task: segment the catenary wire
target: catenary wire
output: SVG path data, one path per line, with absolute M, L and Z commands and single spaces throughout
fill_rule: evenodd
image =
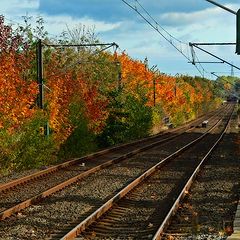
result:
M 189 61 L 193 60 L 189 57 L 189 50 L 187 54 L 186 54 L 175 45 L 174 44 L 172 40 L 167 38 L 158 28 L 153 25 L 156 24 L 166 33 L 173 39 L 174 39 L 180 43 L 185 44 L 187 43 L 185 43 L 173 36 L 161 26 L 158 23 L 143 6 L 138 2 L 140 1 L 136 0 L 135 1 L 151 19 L 153 22 L 154 20 L 154 24 L 149 21 L 137 8 L 137 7 L 132 5 L 128 2 L 125 0 L 120 0 L 133 10 L 142 18 L 156 31 L 171 45 L 182 55 Z M 203 78 L 204 77 L 204 73 L 203 74 L 196 64 L 194 65 Z M 202 65 L 201 67 L 205 73 L 206 72 L 207 72 L 203 67 Z

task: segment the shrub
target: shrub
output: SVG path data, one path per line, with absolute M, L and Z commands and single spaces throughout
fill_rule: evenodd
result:
M 51 164 L 56 161 L 54 155 L 56 151 L 56 147 L 54 142 L 51 136 L 45 136 L 42 130 L 47 121 L 42 112 L 38 112 L 35 117 L 24 124 L 18 129 L 13 132 L 3 129 L 1 129 L 0 134 L 0 163 L 1 169 L 4 169 L 8 171 L 34 168 L 44 165 Z
M 98 142 L 101 147 L 111 146 L 112 145 L 129 141 L 130 140 L 138 139 L 149 135 L 152 124 L 152 111 L 150 107 L 146 106 L 147 99 L 143 97 L 140 98 L 129 94 L 120 93 L 116 92 L 112 92 L 112 100 L 109 106 L 109 115 L 104 129 L 98 137 Z

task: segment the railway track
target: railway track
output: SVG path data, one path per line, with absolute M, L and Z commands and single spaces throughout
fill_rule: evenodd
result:
M 190 190 L 184 199 L 180 203 L 175 215 L 170 220 L 169 225 L 162 234 L 164 240 L 173 239 L 179 240 L 188 239 L 193 236 L 197 239 L 225 239 L 233 233 L 233 227 L 234 217 L 239 199 L 239 193 L 240 179 L 235 176 L 240 176 L 240 170 L 239 161 L 240 157 L 239 150 L 239 146 L 232 144 L 239 140 L 239 133 L 238 126 L 239 122 L 237 113 L 235 112 L 223 139 L 219 144 L 218 148 L 214 151 L 212 155 L 204 165 L 192 185 Z
M 188 125 L 189 131 L 182 133 L 171 134 L 171 139 L 161 139 L 155 146 L 155 140 L 150 148 L 144 144 L 151 145 L 144 140 L 136 144 L 143 144 L 145 151 L 134 156 L 133 155 L 142 151 L 133 152 L 129 154 L 129 150 L 125 149 L 125 155 L 131 156 L 131 158 L 121 162 L 122 159 L 112 166 L 105 169 L 100 168 L 98 173 L 93 174 L 87 178 L 58 193 L 58 188 L 51 190 L 53 195 L 38 204 L 36 203 L 46 197 L 43 193 L 30 199 L 29 204 L 29 208 L 17 214 L 11 216 L 13 212 L 8 216 L 3 217 L 11 217 L 0 222 L 0 239 L 7 239 L 9 233 L 17 239 L 40 239 L 55 238 L 51 233 L 56 232 L 61 234 L 61 229 L 69 228 L 69 224 L 79 222 L 79 215 L 86 216 L 95 210 L 115 193 L 126 186 L 126 183 L 132 181 L 148 169 L 156 165 L 160 159 L 169 158 L 167 157 L 180 149 L 193 140 L 202 136 L 201 131 L 207 131 L 219 121 L 219 115 L 212 115 L 209 120 L 209 127 L 205 128 L 192 128 Z M 15 213 L 21 210 L 15 206 Z M 198 123 L 194 123 L 198 125 L 202 122 L 202 118 Z M 106 161 L 106 155 L 102 159 Z M 21 231 L 17 230 L 21 225 Z M 88 171 L 84 168 L 83 172 Z M 77 177 L 75 182 L 79 180 Z M 151 142 L 154 139 L 150 138 Z M 96 188 L 99 191 L 96 193 Z M 120 151 L 122 153 L 123 147 Z M 180 129 L 183 131 L 186 129 Z M 205 135 L 210 135 L 206 133 Z M 67 186 L 62 186 L 62 188 Z
M 52 174 L 63 169 L 67 169 L 69 167 L 76 165 L 81 164 L 87 161 L 103 156 L 105 157 L 107 154 L 112 153 L 118 153 L 118 150 L 121 154 L 126 147 L 136 146 L 143 144 L 147 142 L 151 143 L 167 135 L 176 133 L 180 130 L 184 131 L 201 123 L 203 120 L 208 118 L 211 119 L 225 108 L 228 106 L 226 104 L 225 106 L 221 108 L 216 111 L 203 116 L 198 119 L 192 121 L 181 127 L 165 132 L 139 140 L 129 143 L 120 145 L 107 149 L 85 156 L 81 158 L 77 158 L 49 168 L 17 179 L 14 179 L 11 181 L 6 182 L 8 183 L 0 182 L 0 192 L 3 192 L 18 186 L 34 180 L 37 179 L 43 178 L 48 175 Z
M 155 136 L 131 143 L 122 145 L 93 154 L 82 158 L 67 162 L 33 174 L 13 181 L 11 182 L 0 185 L 0 191 L 1 195 L 0 204 L 0 220 L 3 220 L 8 217 L 52 194 L 88 176 L 93 173 L 132 156 L 140 152 L 144 151 L 157 145 L 162 144 L 175 138 L 178 137 L 186 131 L 190 131 L 194 123 L 197 126 L 207 117 L 201 118 L 185 126 L 160 135 Z M 210 122 L 214 120 L 218 114 L 223 109 L 219 109 L 216 113 L 212 113 L 208 118 Z
M 187 194 L 191 185 L 204 162 L 209 156 L 223 137 L 229 123 L 230 118 L 228 113 L 225 117 L 209 130 L 210 131 L 200 136 L 158 163 L 137 178 L 110 199 L 87 218 L 82 217 L 80 223 L 71 230 L 66 233 L 61 232 L 57 235 L 53 235 L 51 239 L 59 239 L 63 240 L 76 238 L 81 239 L 161 239 L 164 230 L 168 225 L 171 217 L 176 211 L 179 205 L 180 200 Z M 68 226 L 68 229 L 72 227 Z

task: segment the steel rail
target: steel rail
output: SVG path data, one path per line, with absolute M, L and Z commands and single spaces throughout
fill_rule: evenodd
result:
M 86 171 L 59 184 L 55 186 L 50 188 L 43 192 L 38 194 L 37 195 L 22 202 L 1 212 L 0 213 L 0 221 L 5 219 L 18 212 L 34 204 L 55 193 L 67 187 L 88 176 L 100 170 L 108 167 L 119 162 L 124 160 L 141 152 L 149 149 L 158 145 L 166 142 L 173 139 L 182 134 L 183 133 L 179 133 L 179 134 L 172 136 L 150 144 L 132 151 L 121 156 L 108 161 L 102 164 L 96 166 Z M 209 118 L 211 118 L 215 117 L 215 115 L 214 115 Z M 186 132 L 190 130 L 191 130 L 191 128 L 186 131 Z
M 106 168 L 110 166 L 133 156 L 139 153 L 149 149 L 173 139 L 182 134 L 183 133 L 179 133 L 179 134 L 160 140 L 145 146 L 132 151 L 121 156 L 108 161 L 102 164 L 96 166 L 86 171 L 59 184 L 37 195 L 18 204 L 12 207 L 1 212 L 0 213 L 0 221 L 5 219 L 18 212 L 30 206 L 35 203 L 36 203 L 53 194 L 65 188 L 86 177 L 102 169 Z M 187 131 L 190 130 L 189 128 Z
M 185 128 L 191 127 L 192 124 L 200 122 L 202 118 L 206 117 L 204 116 L 203 116 L 198 119 L 191 121 L 185 125 L 181 127 L 174 129 L 170 130 L 167 132 L 162 132 L 158 134 L 138 140 L 128 143 L 119 145 L 99 151 L 95 153 L 84 156 L 80 158 L 76 158 L 72 160 L 53 166 L 44 170 L 39 171 L 30 175 L 20 178 L 11 181 L 3 184 L 0 184 L 0 192 L 3 192 L 13 188 L 20 185 L 31 181 L 37 179 L 41 178 L 65 168 L 81 163 L 87 160 L 90 160 L 97 157 L 102 156 L 105 154 L 114 152 L 114 151 L 126 148 L 127 147 L 133 146 L 137 144 L 146 142 L 150 140 L 151 139 L 157 138 L 162 136 L 163 137 L 169 133 L 173 133 Z M 215 115 L 217 115 L 218 111 L 222 111 L 220 107 Z
M 127 186 L 123 189 L 94 212 L 70 231 L 61 238 L 61 240 L 67 240 L 74 239 L 90 225 L 105 213 L 112 207 L 114 203 L 118 201 L 122 198 L 128 193 L 136 187 L 148 177 L 152 174 L 158 169 L 166 163 L 175 157 L 179 155 L 200 141 L 219 125 L 222 121 L 223 120 L 219 120 L 216 124 L 209 129 L 209 130 L 199 137 L 178 150 L 162 160 L 158 163 L 149 169 L 144 172 L 144 173 L 134 180 Z
M 87 160 L 93 159 L 93 158 L 101 156 L 108 153 L 114 152 L 115 150 L 119 150 L 123 148 L 132 146 L 136 144 L 141 143 L 150 139 L 157 138 L 164 135 L 168 134 L 168 132 L 164 132 L 166 133 L 159 134 L 146 138 L 140 140 L 125 144 L 123 144 L 99 151 L 95 153 L 79 158 L 74 159 L 66 162 L 49 168 L 44 170 L 39 171 L 33 174 L 20 178 L 4 184 L 0 184 L 0 192 L 2 192 L 17 186 L 24 183 L 31 181 L 50 174 L 59 170 L 62 169 L 75 165 Z M 172 133 L 182 128 L 178 129 L 170 130 L 169 133 Z
M 223 131 L 220 136 L 211 148 L 203 158 L 191 176 L 183 188 L 181 192 L 174 203 L 172 207 L 165 218 L 152 239 L 153 240 L 160 240 L 164 231 L 169 225 L 170 220 L 173 215 L 174 215 L 178 208 L 181 200 L 185 197 L 186 194 L 189 190 L 193 182 L 197 176 L 197 175 L 201 169 L 201 168 L 206 160 L 215 149 L 219 143 L 222 139 L 226 132 L 230 124 L 230 121 L 234 112 L 234 107 L 232 111 L 232 112 Z

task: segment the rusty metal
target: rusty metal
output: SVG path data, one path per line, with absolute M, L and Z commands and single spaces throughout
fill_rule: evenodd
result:
M 39 178 L 50 174 L 62 169 L 78 164 L 87 160 L 93 159 L 93 158 L 101 156 L 105 154 L 113 152 L 115 150 L 123 149 L 123 148 L 135 145 L 136 144 L 144 142 L 149 140 L 150 139 L 156 138 L 160 136 L 160 135 L 161 134 L 157 135 L 146 138 L 130 143 L 124 144 L 103 150 L 83 157 L 72 160 L 66 162 L 49 168 L 21 178 L 12 181 L 4 184 L 0 184 L 0 192 L 6 191 L 17 186 Z M 178 130 L 180 129 L 174 129 L 174 131 L 170 131 L 168 132 L 173 132 Z M 167 133 L 165 133 L 161 136 L 163 136 Z
M 193 182 L 200 170 L 202 166 L 205 161 L 210 155 L 222 139 L 228 128 L 230 123 L 230 118 L 231 120 L 234 110 L 234 108 L 229 118 L 225 128 L 220 136 L 214 144 L 201 161 L 191 176 L 179 195 L 162 223 L 159 228 L 152 240 L 160 240 L 164 231 L 168 226 L 171 218 L 176 212 L 179 206 L 180 202 L 185 196 L 186 194 L 189 190 Z
M 61 190 L 66 187 L 67 187 L 83 178 L 88 176 L 102 169 L 110 166 L 123 160 L 133 156 L 141 152 L 156 146 L 160 144 L 168 141 L 176 137 L 177 136 L 173 136 L 168 138 L 167 138 L 153 143 L 137 149 L 123 155 L 119 157 L 115 158 L 97 166 L 90 169 L 76 176 L 45 191 L 38 195 L 18 204 L 15 206 L 3 211 L 4 212 L 0 212 L 0 220 L 3 220 L 15 213 L 19 212 L 19 211 L 24 209 L 41 200 L 51 195 L 52 194 L 57 192 Z M 65 163 L 68 164 L 73 164 L 73 162 L 78 160 L 74 160 L 70 162 Z M 53 167 L 54 170 L 58 170 L 57 169 Z M 35 174 L 38 176 L 39 173 Z M 46 170 L 42 171 L 40 172 L 46 172 L 44 171 Z M 132 145 L 133 143 L 129 144 Z
M 176 129 L 172 129 L 167 132 L 163 132 L 159 134 L 148 137 L 143 139 L 120 145 L 105 149 L 89 155 L 79 158 L 74 159 L 66 162 L 49 168 L 44 170 L 39 171 L 33 174 L 20 178 L 4 184 L 0 184 L 0 192 L 6 191 L 13 188 L 17 186 L 48 175 L 57 171 L 71 166 L 76 165 L 85 161 L 88 160 L 101 156 L 105 154 L 114 152 L 116 150 L 124 149 L 124 148 L 136 145 L 137 144 L 146 142 L 150 140 L 151 139 L 157 138 L 161 136 L 163 136 L 169 133 L 173 133 L 185 128 L 191 128 L 191 124 L 194 124 L 194 122 L 201 122 L 202 116 L 201 118 L 190 122 L 183 126 Z
M 0 213 L 0 220 L 4 220 L 5 218 L 9 217 L 13 214 L 18 212 L 43 199 L 58 191 L 59 191 L 68 186 L 96 172 L 113 164 L 117 163 L 134 155 L 141 152 L 168 141 L 180 135 L 181 133 L 175 135 L 150 144 L 140 148 L 134 150 L 119 157 L 115 158 L 97 166 L 90 169 L 76 176 L 45 191 L 10 208 Z M 60 169 L 68 167 L 83 161 L 89 159 L 111 152 L 117 149 L 120 149 L 134 145 L 139 143 L 146 142 L 150 139 L 158 138 L 160 135 L 154 136 L 137 141 L 131 143 L 125 144 L 111 148 L 77 159 L 64 163 L 36 173 L 13 181 L 2 185 L 0 185 L 0 192 L 8 189 L 13 188 L 18 185 L 26 183 L 34 179 L 36 179 L 54 172 Z M 174 132 L 182 128 L 185 128 L 190 125 L 190 123 L 183 127 L 169 131 Z M 169 158 L 173 157 L 172 154 Z M 214 114 L 211 118 L 215 116 Z
M 216 124 L 209 129 L 209 130 L 199 137 L 175 152 L 164 159 L 157 164 L 152 167 L 148 170 L 143 173 L 143 174 L 133 181 L 127 186 L 108 201 L 93 213 L 74 228 L 61 238 L 61 240 L 67 240 L 74 239 L 90 225 L 95 221 L 98 219 L 112 207 L 114 203 L 115 203 L 125 196 L 128 193 L 132 190 L 158 169 L 162 166 L 168 162 L 166 161 L 168 161 L 177 156 L 181 153 L 185 151 L 205 137 L 207 135 L 220 124 L 222 120 L 219 120 Z

